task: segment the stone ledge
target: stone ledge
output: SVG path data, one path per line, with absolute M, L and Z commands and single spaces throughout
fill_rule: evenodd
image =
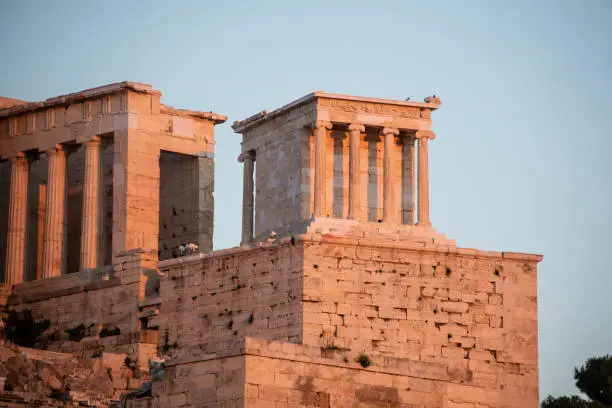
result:
M 22 354 L 27 358 L 31 360 L 42 361 L 51 363 L 57 361 L 69 360 L 73 358 L 73 354 L 37 349 L 17 346 L 18 350 Z
M 272 242 L 256 243 L 228 248 L 207 253 L 199 253 L 191 255 L 159 261 L 156 267 L 161 271 L 166 271 L 172 268 L 197 264 L 201 261 L 207 259 L 211 259 L 238 254 L 245 254 L 249 252 L 263 251 L 288 246 L 290 244 L 289 239 L 282 239 Z
M 212 259 L 220 257 L 263 250 L 273 249 L 291 245 L 292 238 L 294 245 L 298 243 L 318 244 L 325 243 L 349 246 L 359 246 L 371 248 L 411 250 L 424 253 L 469 256 L 477 258 L 504 259 L 531 262 L 540 262 L 544 259 L 542 255 L 510 252 L 489 251 L 457 247 L 453 245 L 428 243 L 410 240 L 382 240 L 369 238 L 358 238 L 340 234 L 327 233 L 323 234 L 317 233 L 305 233 L 287 237 L 281 237 L 271 242 L 258 242 L 216 251 L 209 253 L 201 253 L 160 261 L 157 266 L 160 271 L 167 271 L 174 267 L 193 265 L 205 259 Z
M 391 363 L 381 367 L 374 365 L 365 368 L 358 363 L 350 361 L 346 362 L 313 355 L 313 352 L 322 350 L 318 347 L 311 347 L 299 344 L 250 337 L 246 337 L 240 347 L 222 352 L 167 361 L 164 365 L 171 367 L 244 356 L 262 357 L 299 363 L 306 363 L 321 366 L 341 368 L 356 371 L 362 371 L 436 381 L 440 381 L 460 384 L 465 382 L 464 376 L 458 376 L 455 369 L 453 375 L 448 371 L 449 367 L 445 365 L 422 361 L 385 357 L 384 362 Z M 419 374 L 410 374 L 408 370 L 416 370 Z M 475 385 L 471 385 L 479 388 L 486 389 L 488 388 Z
M 488 251 L 444 245 L 429 244 L 407 241 L 386 241 L 367 239 L 359 239 L 348 237 L 344 235 L 336 235 L 329 233 L 327 234 L 301 234 L 295 237 L 296 241 L 300 241 L 317 244 L 322 243 L 326 243 L 351 246 L 360 246 L 372 248 L 400 249 L 411 250 L 427 253 L 442 253 L 450 255 L 452 254 L 484 258 L 490 258 L 516 260 L 530 262 L 541 262 L 543 259 L 543 255 L 511 252 Z
M 112 276 L 112 266 L 106 266 L 98 268 L 80 272 L 34 281 L 23 282 L 13 286 L 12 292 L 8 297 L 8 304 L 13 305 L 19 303 L 31 303 L 74 294 L 85 292 L 101 290 L 122 285 L 121 279 Z
M 22 303 L 23 304 L 32 303 L 46 300 L 54 298 L 72 295 L 84 292 L 85 285 L 76 285 L 76 286 L 60 289 L 55 290 L 51 289 L 47 291 L 43 292 L 25 293 L 11 295 L 8 300 L 7 304 L 11 306 Z
M 121 284 L 121 280 L 117 278 L 112 278 L 112 279 L 95 282 L 90 283 L 84 286 L 84 291 L 88 292 L 90 291 L 94 291 L 109 288 L 122 285 Z
M 198 119 L 203 119 L 211 121 L 215 124 L 222 124 L 227 120 L 227 116 L 211 112 L 207 112 L 197 111 L 182 109 L 177 109 L 167 105 L 161 105 L 160 109 L 161 113 L 179 116 L 190 117 Z
M 212 254 L 197 253 L 195 254 L 159 261 L 157 265 L 158 269 L 162 270 L 169 269 L 175 267 L 184 265 L 188 265 L 197 263 L 202 260 L 211 256 Z

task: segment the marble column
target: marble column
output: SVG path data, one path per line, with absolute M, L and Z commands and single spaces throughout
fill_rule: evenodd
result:
M 327 217 L 326 200 L 326 183 L 327 185 L 326 170 L 327 154 L 326 149 L 328 130 L 332 130 L 332 125 L 330 122 L 322 121 L 316 121 L 314 126 L 315 136 L 315 173 L 314 196 L 314 212 L 315 216 Z
M 38 198 L 37 223 L 37 227 L 38 235 L 37 233 L 36 272 L 36 280 L 41 280 L 43 276 L 44 235 L 46 219 L 47 186 L 46 184 L 39 184 Z
M 429 210 L 429 191 L 428 168 L 428 139 L 434 139 L 434 133 L 429 130 L 420 130 L 416 132 L 416 137 L 418 141 L 418 218 L 417 225 L 427 227 L 431 226 Z
M 64 240 L 65 220 L 66 178 L 66 153 L 61 145 L 57 145 L 47 151 L 48 159 L 48 176 L 44 233 L 43 248 L 43 278 L 48 278 L 62 275 L 62 267 Z
M 80 266 L 81 270 L 98 267 L 98 234 L 99 212 L 99 189 L 100 167 L 100 137 L 95 137 L 85 144 L 85 173 L 83 185 L 83 203 L 81 233 Z
M 416 211 L 417 206 L 416 199 L 417 194 L 416 189 L 416 163 L 415 165 L 416 153 L 415 149 L 416 145 L 416 138 L 412 137 L 410 140 L 410 156 L 411 168 L 410 173 L 411 195 L 411 208 L 410 225 L 415 225 Z
M 399 130 L 394 128 L 389 128 L 385 127 L 382 131 L 384 142 L 383 176 L 383 222 L 391 222 L 395 220 L 395 212 L 396 206 L 392 199 L 396 196 L 393 192 L 394 173 L 393 164 L 393 158 L 394 140 L 395 136 L 399 134 Z
M 249 151 L 240 155 L 239 160 L 244 163 L 243 174 L 243 202 L 242 225 L 242 244 L 246 244 L 252 241 L 253 237 L 254 207 L 254 170 L 255 156 L 254 152 Z
M 5 280 L 8 285 L 14 285 L 22 282 L 24 274 L 24 263 L 26 224 L 27 204 L 28 172 L 29 165 L 25 154 L 21 153 L 18 157 L 14 157 L 10 159 L 11 167 L 11 179 L 9 201 L 8 229 L 5 276 Z
M 361 176 L 360 153 L 360 143 L 361 133 L 365 131 L 365 126 L 357 124 L 350 124 L 348 128 L 350 135 L 349 144 L 349 163 L 348 214 L 348 219 L 362 219 L 362 209 L 360 204 L 361 192 Z

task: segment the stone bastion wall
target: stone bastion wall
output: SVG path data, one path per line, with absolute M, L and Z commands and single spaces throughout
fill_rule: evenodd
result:
M 534 407 L 538 404 L 536 268 L 541 256 L 472 250 L 423 242 L 386 240 L 382 237 L 324 235 L 313 233 L 266 243 L 156 262 L 154 254 L 136 250 L 126 254 L 110 271 L 87 275 L 75 274 L 18 285 L 8 300 L 10 310 L 30 310 L 36 321 L 50 321 L 38 343 L 51 350 L 97 354 L 104 351 L 127 353 L 144 372 L 148 357 L 157 354 L 167 359 L 165 378 L 153 384 L 153 396 L 136 403 L 145 406 L 282 406 L 303 405 L 325 407 L 364 406 L 485 407 Z M 86 330 L 79 340 L 71 332 L 82 324 Z
M 14 327 L 12 335 L 7 332 L 8 339 L 19 344 L 42 349 L 74 354 L 84 358 L 100 356 L 102 352 L 124 354 L 142 370 L 147 371 L 148 358 L 157 354 L 157 330 L 148 328 L 146 324 L 149 316 L 158 313 L 160 296 L 159 291 L 160 276 L 156 269 L 157 253 L 138 250 L 121 253 L 114 261 L 114 265 L 89 271 L 69 274 L 43 280 L 24 282 L 13 287 L 12 293 L 7 294 L 5 321 Z

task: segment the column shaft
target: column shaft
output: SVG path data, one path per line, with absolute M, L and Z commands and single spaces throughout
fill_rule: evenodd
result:
M 23 282 L 26 225 L 27 203 L 28 171 L 28 161 L 24 154 L 18 157 L 11 158 L 11 178 L 9 202 L 8 236 L 5 275 L 5 280 L 8 285 L 14 285 Z
M 391 222 L 394 220 L 395 206 L 393 200 L 394 195 L 393 190 L 394 173 L 393 168 L 393 151 L 394 137 L 399 134 L 399 130 L 392 128 L 384 128 L 382 132 L 384 136 L 384 148 L 383 171 L 383 222 Z
M 326 170 L 327 154 L 326 150 L 327 136 L 327 130 L 332 128 L 331 122 L 317 121 L 314 126 L 315 134 L 315 170 L 314 203 L 314 212 L 315 216 L 327 217 L 326 200 L 326 184 L 327 180 L 326 175 Z
M 418 220 L 417 225 L 422 226 L 431 226 L 429 210 L 429 191 L 428 168 L 428 139 L 434 139 L 434 134 L 430 131 L 417 131 L 416 136 L 418 140 Z
M 349 196 L 348 209 L 348 219 L 362 219 L 362 211 L 360 203 L 361 191 L 361 176 L 360 153 L 360 133 L 365 131 L 364 125 L 352 124 L 348 127 L 350 134 L 349 143 L 350 141 L 349 176 L 349 187 L 348 191 Z
M 253 154 L 248 152 L 241 155 L 241 158 L 244 164 L 243 185 L 243 210 L 242 219 L 243 223 L 242 228 L 242 243 L 246 244 L 253 240 L 254 192 L 254 164 L 255 158 Z
M 99 208 L 99 177 L 100 169 L 99 165 L 100 147 L 100 139 L 96 137 L 86 143 L 85 156 L 85 174 L 83 186 L 83 199 L 82 222 L 81 238 L 80 267 L 81 270 L 98 267 L 98 230 Z
M 45 222 L 43 246 L 43 278 L 48 278 L 62 275 L 63 248 L 65 224 L 64 213 L 66 194 L 66 154 L 61 145 L 57 145 L 56 147 L 48 150 L 48 182 L 46 203 Z
M 46 219 L 47 186 L 46 184 L 39 184 L 38 205 L 37 231 L 38 231 L 37 239 L 36 270 L 36 280 L 39 280 L 43 278 L 44 235 Z
M 416 142 L 415 144 L 416 139 L 412 139 L 410 142 L 410 156 L 411 166 L 410 173 L 411 195 L 411 208 L 410 225 L 414 225 L 415 223 L 417 203 L 416 202 L 416 167 L 415 162 L 416 156 L 415 152 Z

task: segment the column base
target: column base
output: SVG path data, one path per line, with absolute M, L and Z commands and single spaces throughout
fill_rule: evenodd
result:
M 313 217 L 312 219 L 304 223 L 300 229 L 295 229 L 295 233 L 339 235 L 357 239 L 381 239 L 395 241 L 412 241 L 431 244 L 452 246 L 456 246 L 456 241 L 448 238 L 443 234 L 439 233 L 430 225 L 412 225 L 398 224 L 394 222 L 370 222 L 354 220 L 323 217 Z
M 372 222 L 350 219 L 342 219 L 327 217 L 314 216 L 308 220 L 281 228 L 275 228 L 273 233 L 269 231 L 258 236 L 248 242 L 241 242 L 240 246 L 247 247 L 259 246 L 268 243 L 279 242 L 292 236 L 307 234 L 316 234 L 341 236 L 353 239 L 381 240 L 390 241 L 410 241 L 428 244 L 456 246 L 456 241 L 448 238 L 443 234 L 437 232 L 432 226 L 399 224 L 394 222 Z

